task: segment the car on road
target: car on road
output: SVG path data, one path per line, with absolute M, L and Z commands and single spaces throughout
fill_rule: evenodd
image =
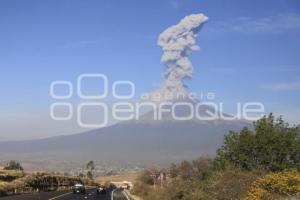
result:
M 120 187 L 120 189 L 129 189 L 129 184 L 127 182 L 123 182 Z
M 99 186 L 97 189 L 97 194 L 106 194 L 107 192 L 107 190 L 105 186 Z
M 79 183 L 78 183 L 74 185 L 73 188 L 73 194 L 85 194 L 86 193 L 85 186 L 83 184 Z

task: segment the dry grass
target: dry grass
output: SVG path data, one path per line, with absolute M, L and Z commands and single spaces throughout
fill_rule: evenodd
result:
M 96 178 L 96 182 L 100 182 L 101 183 L 110 181 L 112 182 L 116 182 L 129 181 L 134 182 L 136 179 L 138 175 L 139 174 L 126 174 L 128 175 L 124 175 L 108 176 L 104 176 L 98 177 Z
M 7 182 L 13 181 L 13 180 L 21 178 L 25 176 L 25 173 L 21 171 L 11 170 L 5 170 L 1 169 L 0 172 L 0 181 Z

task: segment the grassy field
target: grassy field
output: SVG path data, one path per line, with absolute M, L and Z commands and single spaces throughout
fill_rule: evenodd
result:
M 108 176 L 104 176 L 98 177 L 96 178 L 96 182 L 107 182 L 109 181 L 116 182 L 129 181 L 134 182 L 136 179 L 138 175 L 139 174 L 126 174 L 128 175 L 124 175 Z

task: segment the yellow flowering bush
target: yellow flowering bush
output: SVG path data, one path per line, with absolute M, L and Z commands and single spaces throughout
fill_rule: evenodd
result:
M 248 193 L 245 199 L 246 200 L 257 200 L 274 199 L 274 197 L 283 197 L 300 195 L 300 172 L 293 170 L 294 171 L 290 171 L 276 172 L 268 174 L 258 179 L 252 184 Z

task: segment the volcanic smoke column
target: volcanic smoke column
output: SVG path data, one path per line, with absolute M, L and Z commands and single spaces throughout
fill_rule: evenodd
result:
M 180 92 L 184 92 L 185 90 L 183 83 L 183 79 L 191 78 L 193 70 L 193 67 L 188 57 L 191 51 L 195 51 L 201 49 L 196 44 L 195 38 L 200 30 L 202 26 L 208 19 L 204 14 L 193 14 L 183 18 L 179 23 L 168 28 L 163 32 L 160 35 L 158 39 L 158 45 L 162 47 L 163 53 L 161 60 L 166 66 L 165 81 L 163 88 L 163 90 L 173 93 Z

